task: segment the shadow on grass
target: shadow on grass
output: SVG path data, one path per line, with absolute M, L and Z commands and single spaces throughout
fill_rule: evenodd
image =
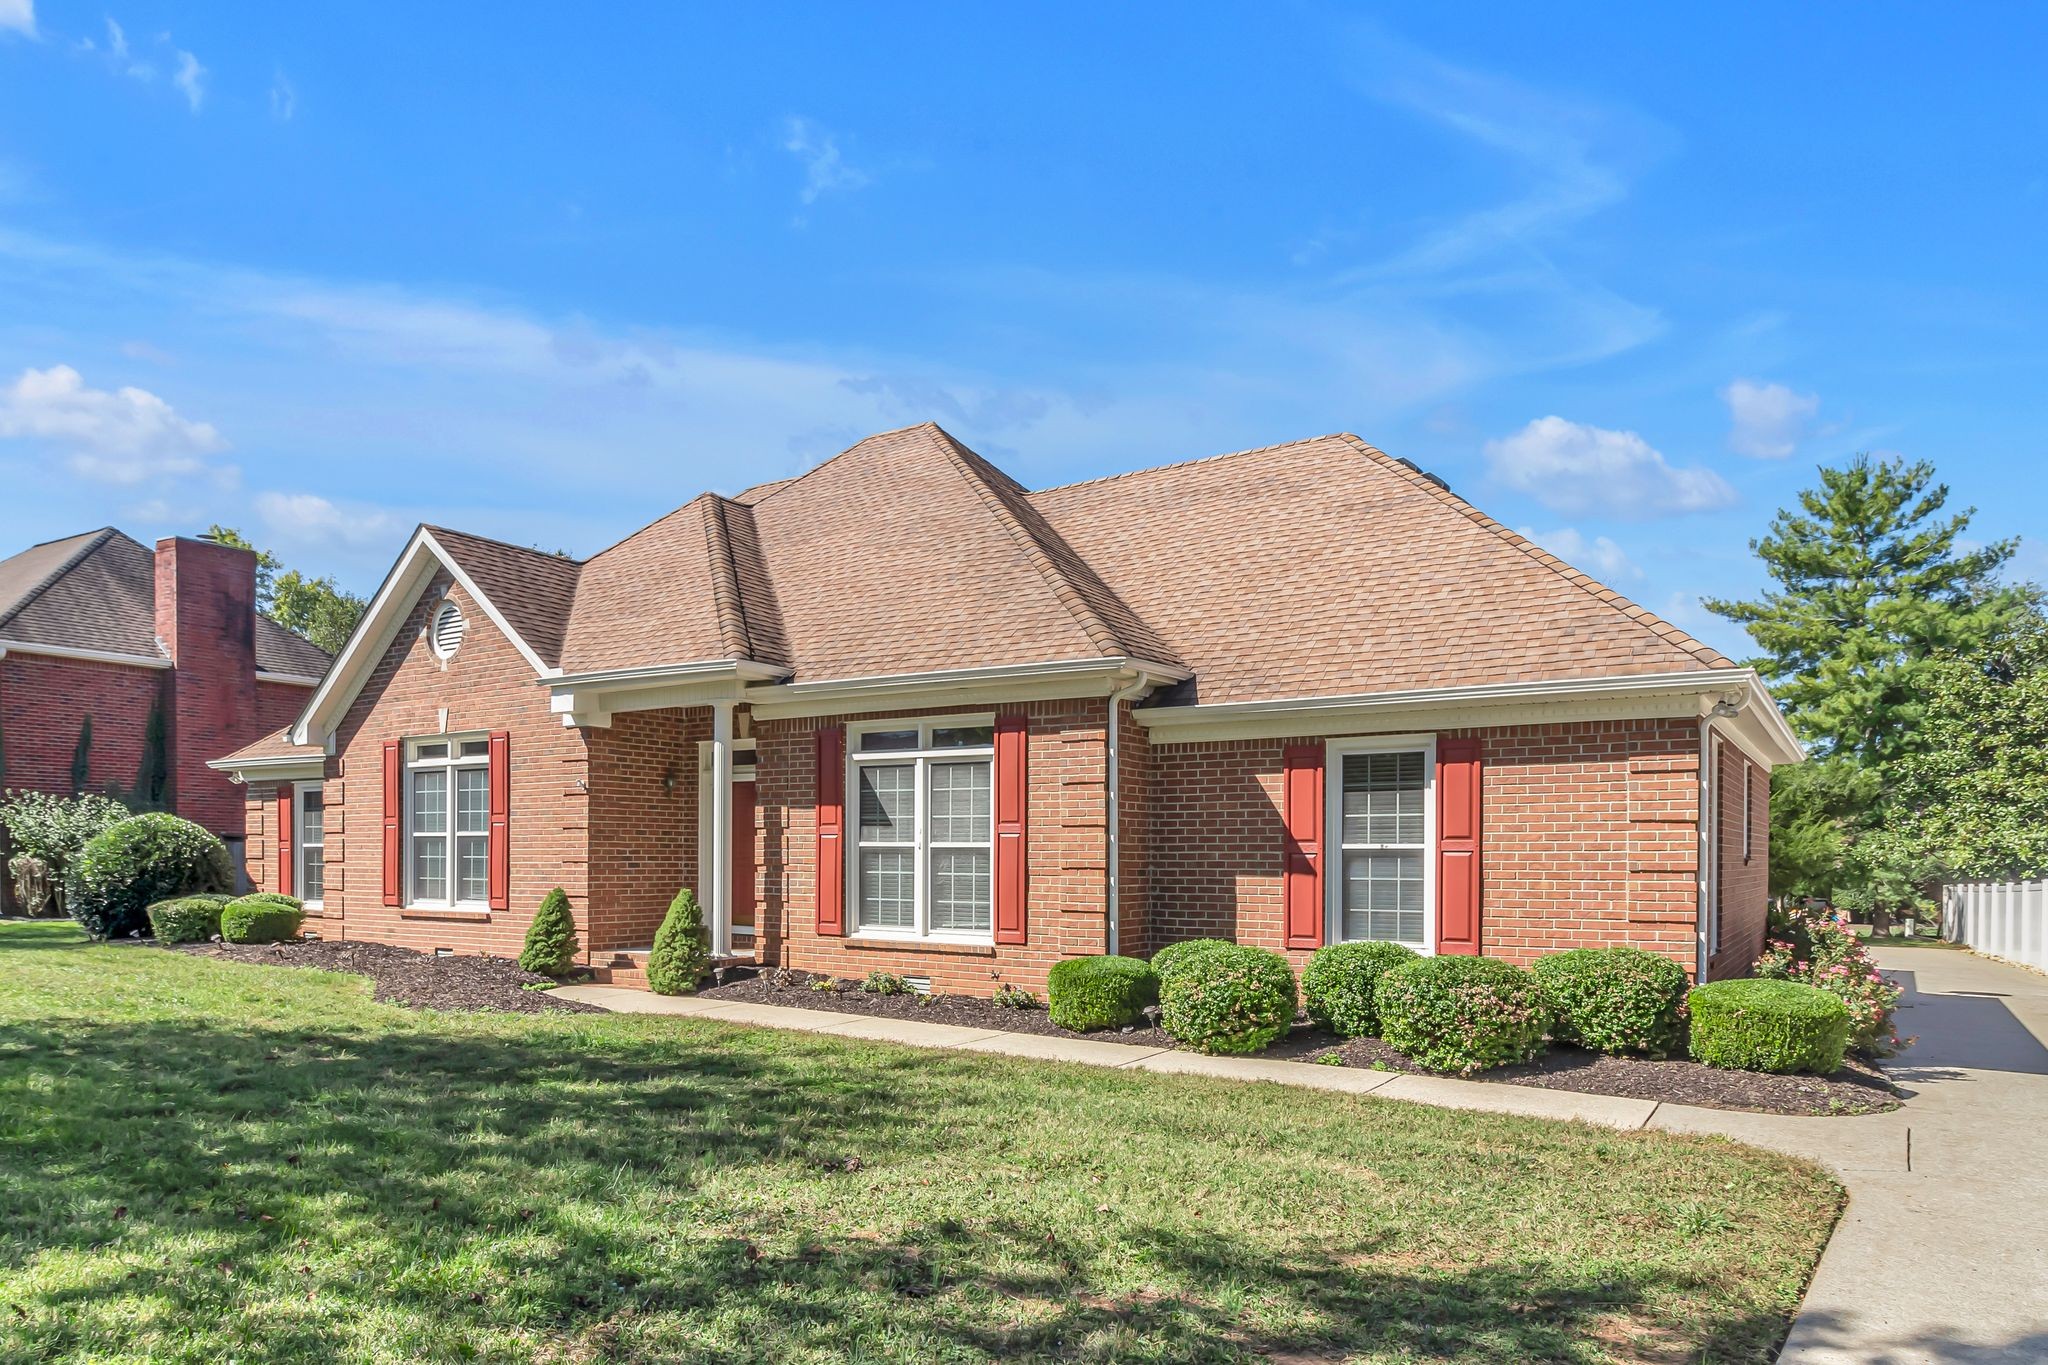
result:
M 162 1020 L 128 1026 L 63 1018 L 0 1026 L 0 1357 L 103 1353 L 275 1360 L 361 1357 L 760 1360 L 916 1359 L 1325 1360 L 1366 1352 L 1402 1359 L 1767 1361 L 1785 1329 L 1773 1314 L 1661 1325 L 1644 1304 L 1694 1287 L 1642 1268 L 1579 1273 L 1543 1260 L 1459 1264 L 1456 1250 L 1332 1243 L 1303 1228 L 1285 1255 L 1203 1231 L 1197 1206 L 1180 1227 L 906 1213 L 919 1182 L 893 1171 L 864 1206 L 875 1153 L 911 1158 L 943 1150 L 960 1116 L 917 1079 L 955 1062 L 883 1051 L 839 1067 L 803 1039 L 791 1051 L 717 1045 L 714 1035 L 580 1036 L 573 1021 L 546 1032 L 257 1026 Z

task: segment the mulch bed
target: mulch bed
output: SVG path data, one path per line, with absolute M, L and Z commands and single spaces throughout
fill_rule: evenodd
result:
M 1877 1068 L 1853 1059 L 1830 1077 L 1773 1075 L 1711 1068 L 1686 1059 L 1664 1060 L 1606 1056 L 1571 1047 L 1555 1047 L 1532 1063 L 1501 1068 L 1470 1078 L 1481 1081 L 1743 1111 L 1818 1116 L 1876 1113 L 1900 1107 L 1896 1093 Z M 960 996 L 876 995 L 859 990 L 857 983 L 793 971 L 773 971 L 699 991 L 699 997 L 936 1022 L 974 1028 L 1070 1037 L 1152 1048 L 1178 1048 L 1178 1041 L 1156 1026 L 1082 1035 L 1055 1026 L 1043 1009 L 1004 1008 L 985 998 Z M 1432 1074 L 1377 1039 L 1343 1039 L 1306 1024 L 1297 1024 L 1290 1036 L 1260 1055 L 1271 1059 L 1315 1062 L 1332 1054 L 1348 1067 Z M 830 989 L 814 989 L 812 981 L 830 982 Z
M 218 943 L 184 945 L 172 950 L 197 956 L 266 965 L 306 968 L 357 974 L 372 978 L 376 1000 L 419 1008 L 449 1011 L 570 1012 L 603 1013 L 599 1007 L 557 997 L 545 990 L 527 989 L 528 985 L 551 984 L 549 978 L 521 970 L 514 960 L 466 955 L 442 957 L 389 945 L 361 942 L 307 941 L 283 944 L 245 945 Z

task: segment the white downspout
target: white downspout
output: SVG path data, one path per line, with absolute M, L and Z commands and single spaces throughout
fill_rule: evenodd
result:
M 1713 718 L 1710 714 L 1699 719 L 1699 790 L 1697 827 L 1699 836 L 1698 873 L 1698 905 L 1696 917 L 1696 985 L 1707 981 L 1710 957 L 1710 916 L 1716 911 L 1713 902 L 1716 893 L 1712 871 L 1715 848 L 1712 773 L 1713 764 L 1712 743 Z
M 1108 708 L 1106 780 L 1107 824 L 1107 863 L 1106 952 L 1112 956 L 1120 953 L 1119 904 L 1120 820 L 1121 815 L 1118 736 L 1121 704 L 1140 695 L 1153 684 L 1148 674 L 1141 669 L 1133 682 L 1110 693 Z
M 708 883 L 710 903 L 711 953 L 715 960 L 732 956 L 731 913 L 731 853 L 733 745 L 733 701 L 713 701 L 713 722 L 711 746 L 711 840 Z

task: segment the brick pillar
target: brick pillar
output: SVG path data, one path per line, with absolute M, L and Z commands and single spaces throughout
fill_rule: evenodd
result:
M 157 634 L 174 662 L 167 690 L 166 726 L 169 808 L 227 838 L 245 832 L 242 794 L 223 775 L 205 766 L 256 738 L 259 731 L 253 645 L 255 609 L 255 557 L 252 552 L 204 540 L 166 537 L 155 547 L 155 609 Z

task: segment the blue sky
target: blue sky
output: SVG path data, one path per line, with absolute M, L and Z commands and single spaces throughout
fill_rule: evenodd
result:
M 1988 539 L 2040 525 L 2048 376 L 2048 9 L 2036 6 L 888 6 L 605 6 L 565 12 L 478 6 L 212 6 L 0 0 L 0 548 L 112 522 L 144 539 L 226 520 L 303 566 L 367 591 L 420 519 L 587 555 L 695 494 L 793 473 L 874 430 L 935 418 L 1034 487 L 1347 428 L 1436 472 L 1490 513 L 1726 648 L 1741 641 L 1695 602 L 1760 585 L 1745 544 L 1821 463 L 1864 448 L 1933 459 Z M 2048 578 L 2048 553 L 2029 540 L 2019 569 Z

